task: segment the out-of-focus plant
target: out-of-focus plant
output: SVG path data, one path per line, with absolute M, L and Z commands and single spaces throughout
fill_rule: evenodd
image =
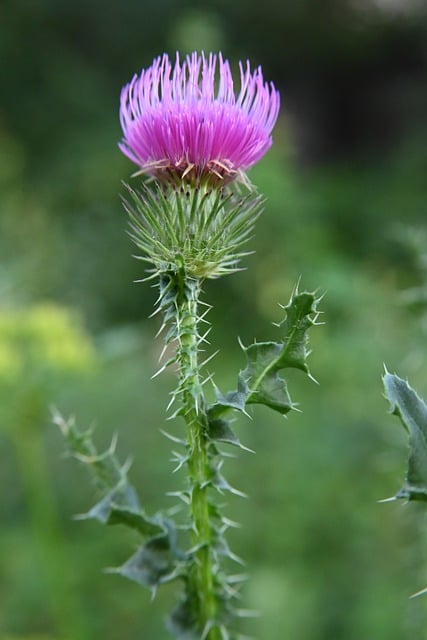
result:
M 63 637 L 88 638 L 78 597 L 72 585 L 71 567 L 65 552 L 56 502 L 52 490 L 52 481 L 48 474 L 45 449 L 42 439 L 43 427 L 48 416 L 48 408 L 59 388 L 77 376 L 89 375 L 96 367 L 96 355 L 89 338 L 77 318 L 67 309 L 46 303 L 42 305 L 17 309 L 5 309 L 0 311 L 0 427 L 14 444 L 26 506 L 29 512 L 32 529 L 43 563 L 41 570 L 48 584 L 50 600 L 49 607 L 54 617 L 58 633 Z
M 386 371 L 383 380 L 385 395 L 390 404 L 391 412 L 399 418 L 408 435 L 409 447 L 409 453 L 408 466 L 403 486 L 394 497 L 385 500 L 385 502 L 401 499 L 411 502 L 427 503 L 427 406 L 423 400 L 407 382 L 398 376 Z M 404 290 L 400 297 L 402 303 L 409 309 L 419 315 L 422 333 L 425 333 L 427 326 L 427 254 L 425 246 L 427 235 L 424 229 L 405 226 L 400 225 L 394 234 L 401 248 L 409 252 L 417 278 L 418 284 Z M 420 344 L 419 334 L 416 339 L 417 345 L 409 355 L 409 360 L 413 363 L 414 359 L 419 363 L 425 360 L 425 351 Z M 419 590 L 415 595 L 422 595 L 427 593 L 427 588 Z M 420 535 L 415 538 L 421 544 Z M 421 522 L 418 529 L 422 529 Z M 417 542 L 413 542 L 415 548 Z
M 393 235 L 400 248 L 407 254 L 407 260 L 409 269 L 411 273 L 411 280 L 415 282 L 411 286 L 404 288 L 400 295 L 400 302 L 411 311 L 419 320 L 420 329 L 424 338 L 427 333 L 427 229 L 423 226 L 407 226 L 399 225 Z M 416 346 L 413 352 L 416 351 L 419 363 L 423 361 L 425 357 L 425 353 Z M 419 335 L 414 338 L 418 341 L 420 337 Z
M 50 303 L 16 309 L 4 309 L 0 311 L 0 382 L 5 393 L 17 389 L 18 382 L 28 388 L 39 386 L 48 389 L 59 385 L 54 381 L 59 377 L 86 373 L 94 369 L 96 357 L 92 344 L 78 320 L 69 310 Z
M 106 524 L 124 524 L 136 530 L 144 540 L 134 555 L 115 571 L 155 591 L 160 585 L 178 580 L 182 586 L 179 602 L 169 619 L 169 628 L 177 637 L 222 640 L 241 637 L 235 626 L 237 618 L 249 613 L 237 605 L 242 574 L 229 572 L 229 563 L 240 562 L 228 545 L 225 532 L 236 524 L 223 514 L 214 493 L 243 495 L 223 477 L 224 453 L 221 446 L 230 445 L 245 449 L 231 427 L 234 412 L 247 413 L 251 404 L 262 404 L 286 416 L 295 407 L 282 374 L 285 369 L 298 369 L 310 376 L 307 361 L 308 331 L 318 318 L 316 295 L 295 289 L 278 325 L 279 341 L 258 342 L 242 347 L 246 363 L 238 375 L 236 389 L 223 394 L 214 384 L 215 398 L 210 403 L 205 388 L 213 379 L 206 366 L 213 356 L 204 356 L 210 329 L 206 317 L 211 307 L 201 300 L 203 282 L 239 271 L 241 259 L 248 253 L 243 247 L 254 232 L 254 226 L 262 208 L 262 199 L 245 174 L 270 148 L 272 130 L 279 111 L 279 97 L 274 85 L 265 83 L 260 67 L 252 72 L 249 63 L 240 65 L 240 92 L 235 91 L 229 63 L 220 56 L 191 54 L 181 63 L 178 54 L 174 65 L 165 54 L 123 88 L 119 113 L 124 136 L 120 148 L 149 179 L 138 189 L 127 187 L 125 207 L 130 216 L 132 238 L 142 254 L 139 258 L 149 265 L 147 278 L 160 290 L 156 312 L 161 315 L 165 346 L 159 373 L 169 367 L 177 372 L 178 383 L 168 405 L 169 419 L 182 417 L 186 432 L 166 435 L 174 442 L 175 470 L 186 469 L 186 485 L 172 492 L 180 504 L 168 513 L 149 516 L 141 506 L 135 489 L 128 480 L 128 465 L 119 463 L 113 445 L 101 455 L 96 451 L 90 431 L 79 431 L 74 421 L 54 415 L 72 454 L 90 468 L 105 497 L 85 515 Z

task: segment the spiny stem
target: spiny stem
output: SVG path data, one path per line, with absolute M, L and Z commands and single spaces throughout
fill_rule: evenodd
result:
M 187 583 L 188 597 L 197 630 L 204 640 L 221 640 L 222 634 L 219 625 L 221 603 L 219 598 L 218 579 L 218 563 L 215 541 L 216 535 L 215 526 L 212 520 L 212 507 L 208 492 L 212 481 L 211 444 L 207 435 L 207 424 L 206 404 L 199 367 L 199 347 L 201 340 L 198 330 L 199 315 L 198 310 L 200 287 L 200 280 L 188 278 L 183 270 L 175 276 L 175 300 L 177 352 L 180 381 L 179 388 L 182 407 L 181 411 L 186 424 L 186 439 L 188 454 L 187 464 L 190 487 L 190 500 L 191 536 L 193 560 Z

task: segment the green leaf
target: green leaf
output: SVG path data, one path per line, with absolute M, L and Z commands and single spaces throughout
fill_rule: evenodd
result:
M 289 395 L 286 382 L 278 372 L 286 366 L 283 357 L 285 346 L 279 343 L 269 342 L 255 343 L 244 349 L 247 359 L 247 367 L 239 375 L 239 380 L 247 389 L 246 404 L 263 404 L 283 414 L 289 412 L 292 408 L 293 404 Z
M 86 466 L 103 494 L 103 498 L 85 514 L 78 515 L 76 519 L 94 519 L 106 525 L 122 524 L 139 532 L 142 536 L 146 537 L 163 534 L 165 530 L 164 522 L 157 518 L 149 518 L 140 505 L 136 490 L 129 481 L 128 476 L 129 462 L 121 465 L 115 453 L 115 439 L 106 451 L 98 453 L 92 438 L 92 430 L 81 431 L 76 425 L 73 419 L 65 420 L 59 413 L 55 412 L 54 421 L 60 429 L 67 443 L 70 455 Z
M 409 443 L 410 451 L 408 463 L 408 469 L 404 485 L 395 497 L 410 500 L 427 501 L 427 406 L 407 382 L 395 375 L 386 373 L 383 378 L 384 387 L 386 396 L 390 403 L 392 413 L 399 417 L 409 436 Z
M 307 349 L 308 333 L 309 328 L 314 324 L 317 313 L 316 306 L 317 301 L 314 294 L 305 292 L 293 295 L 289 304 L 285 307 L 286 315 L 283 321 L 277 325 L 284 332 L 284 338 L 282 342 L 271 342 L 255 343 L 244 349 L 247 359 L 247 367 L 239 375 L 240 386 L 248 389 L 246 404 L 263 404 L 285 415 L 294 406 L 288 392 L 286 381 L 281 377 L 280 373 L 283 369 L 290 368 L 300 369 L 309 375 L 307 360 L 308 353 Z
M 214 441 L 226 443 L 238 447 L 247 451 L 253 451 L 244 446 L 231 428 L 231 421 L 225 417 L 231 410 L 238 410 L 245 413 L 246 397 L 247 393 L 241 389 L 237 391 L 222 395 L 220 391 L 216 388 L 217 401 L 208 407 L 207 411 L 208 429 L 208 436 Z
M 235 446 L 247 451 L 253 451 L 242 444 L 239 439 L 233 431 L 230 426 L 230 421 L 225 419 L 214 419 L 209 421 L 209 436 L 213 441 L 221 442 Z
M 280 372 L 288 367 L 301 370 L 310 376 L 307 360 L 308 354 L 307 345 L 309 328 L 315 324 L 318 314 L 316 306 L 318 301 L 313 293 L 304 292 L 302 293 L 294 292 L 288 305 L 284 307 L 286 314 L 284 320 L 277 325 L 283 331 L 283 340 L 279 342 L 256 342 L 246 347 L 242 346 L 247 360 L 246 368 L 239 373 L 237 390 L 223 395 L 217 390 L 217 399 L 208 409 L 208 433 L 212 439 L 242 446 L 231 430 L 229 421 L 225 417 L 232 409 L 246 412 L 246 406 L 250 404 L 263 404 L 284 415 L 295 406 L 290 397 L 287 384 Z
M 139 504 L 136 493 L 133 487 L 129 485 L 116 488 L 109 493 L 88 512 L 77 516 L 77 519 L 95 519 L 103 524 L 111 525 L 122 524 L 130 528 L 137 530 L 142 536 L 147 537 L 164 533 L 164 527 L 161 522 L 153 518 L 149 518 L 139 506 Z
M 167 529 L 162 535 L 158 535 L 151 538 L 144 544 L 139 547 L 135 554 L 133 554 L 129 560 L 120 567 L 108 570 L 111 573 L 117 573 L 142 585 L 150 589 L 154 589 L 161 584 L 173 581 L 181 576 L 181 569 L 186 558 L 178 549 L 176 545 L 176 537 L 175 530 L 170 521 L 166 521 L 166 525 Z

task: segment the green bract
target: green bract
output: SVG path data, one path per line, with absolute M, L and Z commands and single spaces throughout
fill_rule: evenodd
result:
M 129 198 L 123 202 L 129 214 L 131 222 L 131 236 L 136 245 L 144 253 L 138 258 L 151 264 L 152 277 L 183 268 L 189 278 L 214 278 L 239 270 L 238 264 L 241 258 L 248 254 L 240 249 L 252 235 L 254 224 L 262 210 L 263 198 L 251 189 L 242 195 L 230 189 L 220 188 L 212 189 L 205 185 L 195 186 L 188 184 L 174 187 L 151 183 L 143 186 L 138 192 L 127 186 Z

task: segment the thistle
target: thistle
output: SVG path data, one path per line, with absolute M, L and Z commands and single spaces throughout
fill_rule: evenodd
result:
M 268 85 L 264 82 L 261 67 L 252 72 L 248 61 L 245 69 L 240 62 L 240 92 L 236 94 L 228 61 L 224 61 L 221 54 L 199 55 L 195 52 L 181 63 L 178 53 L 173 69 L 167 53 L 154 60 L 152 66 L 135 76 L 122 90 L 120 105 L 120 120 L 124 136 L 119 148 L 139 167 L 139 172 L 155 176 L 162 180 L 183 181 L 197 184 L 205 179 L 211 184 L 227 182 L 239 176 L 262 158 L 272 144 L 271 134 L 279 112 L 279 95 L 272 83 Z
M 130 235 L 141 253 L 140 258 L 148 265 L 146 279 L 152 279 L 159 290 L 157 312 L 161 314 L 165 345 L 173 345 L 172 354 L 161 366 L 160 371 L 173 364 L 178 373 L 178 381 L 169 406 L 171 417 L 182 418 L 185 428 L 170 437 L 178 447 L 174 453 L 177 469 L 186 469 L 187 482 L 184 489 L 172 492 L 187 509 L 186 523 L 178 525 L 163 514 L 147 517 L 127 476 L 128 469 L 117 461 L 113 446 L 105 454 L 97 455 L 89 432 L 80 432 L 73 423 L 56 417 L 73 455 L 90 465 L 106 497 L 86 515 L 108 524 L 121 523 L 136 529 L 145 540 L 138 551 L 117 572 L 155 590 L 161 584 L 177 579 L 183 583 L 179 603 L 169 620 L 169 629 L 179 638 L 222 640 L 240 637 L 234 627 L 236 618 L 246 612 L 236 606 L 240 578 L 226 573 L 227 560 L 237 561 L 224 536 L 233 523 L 221 513 L 214 494 L 241 493 L 229 485 L 222 473 L 223 459 L 220 446 L 224 444 L 245 448 L 233 432 L 230 417 L 235 411 L 247 414 L 249 404 L 263 404 L 285 415 L 294 407 L 281 371 L 294 367 L 308 373 L 307 333 L 318 317 L 315 294 L 294 292 L 278 326 L 281 334 L 278 342 L 258 342 L 243 348 L 247 363 L 238 376 L 236 389 L 223 394 L 216 386 L 216 400 L 210 405 L 205 396 L 205 386 L 212 378 L 204 374 L 202 355 L 209 331 L 206 316 L 210 307 L 199 299 L 204 281 L 237 271 L 246 252 L 244 246 L 253 233 L 255 221 L 261 213 L 263 201 L 245 174 L 265 154 L 272 144 L 271 134 L 279 112 L 279 95 L 273 84 L 265 84 L 260 67 L 252 72 L 249 63 L 240 66 L 240 88 L 235 91 L 229 63 L 220 56 L 192 53 L 182 63 L 178 55 L 173 65 L 165 53 L 121 90 L 120 119 L 124 136 L 118 147 L 138 168 L 135 175 L 145 174 L 147 180 L 138 188 L 127 187 L 124 205 L 130 216 Z

